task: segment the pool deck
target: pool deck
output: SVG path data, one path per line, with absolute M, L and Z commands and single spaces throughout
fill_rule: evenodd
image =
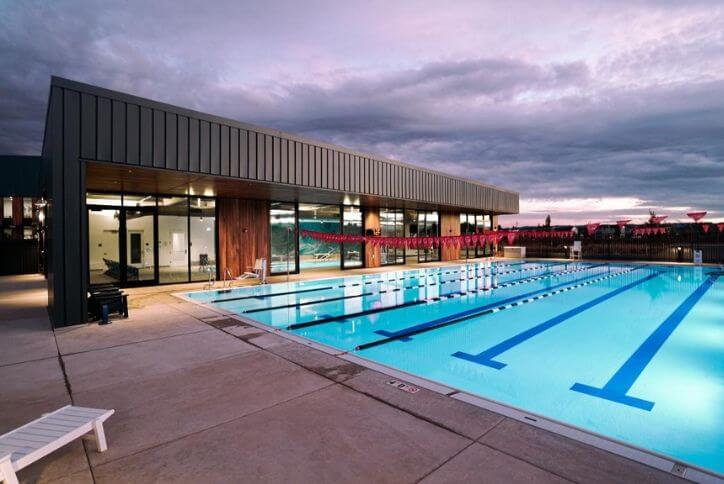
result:
M 389 385 L 389 376 L 253 327 L 209 309 L 172 297 L 171 291 L 200 289 L 202 284 L 131 290 L 131 317 L 104 327 L 92 324 L 52 330 L 45 311 L 47 301 L 44 280 L 38 276 L 0 277 L 0 430 L 1 434 L 66 403 L 117 410 L 105 425 L 110 449 L 99 455 L 91 445 L 77 441 L 20 472 L 21 482 L 351 482 L 685 482 L 679 477 L 423 388 L 413 395 Z

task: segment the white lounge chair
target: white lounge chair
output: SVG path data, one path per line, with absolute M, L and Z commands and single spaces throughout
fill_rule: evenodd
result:
M 254 278 L 260 279 L 261 283 L 266 283 L 266 274 L 267 262 L 265 258 L 259 258 L 255 260 L 255 263 L 250 272 L 245 272 L 241 275 L 235 278 L 236 280 L 240 280 Z
M 571 259 L 582 259 L 582 243 L 579 239 L 578 241 L 573 241 L 573 245 L 571 249 Z
M 335 249 L 331 249 L 327 252 L 320 252 L 313 254 L 313 260 L 316 261 L 326 261 L 331 260 L 331 258 L 335 253 Z
M 108 449 L 104 432 L 103 423 L 113 414 L 114 410 L 87 408 L 68 405 L 59 409 L 10 432 L 0 436 L 0 480 L 6 484 L 18 484 L 16 472 L 80 437 L 95 439 L 98 452 L 103 452 Z

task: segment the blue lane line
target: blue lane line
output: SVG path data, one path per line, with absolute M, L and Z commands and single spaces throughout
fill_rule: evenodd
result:
M 656 272 L 605 294 L 574 308 L 546 321 L 515 335 L 500 343 L 489 348 L 478 354 L 471 354 L 458 351 L 451 356 L 475 363 L 493 368 L 498 370 L 504 368 L 506 364 L 492 359 L 497 356 L 557 325 L 589 309 L 660 275 L 660 273 Z
M 439 325 L 448 321 L 504 305 L 519 300 L 556 289 L 564 286 L 571 285 L 600 276 L 600 274 L 594 274 L 571 281 L 565 282 L 552 286 L 511 297 L 481 306 L 476 307 L 448 316 L 409 327 L 396 331 L 377 330 L 375 333 L 391 338 L 395 338 L 407 333 L 413 332 L 417 332 L 423 329 Z M 399 341 L 409 341 L 411 338 L 404 338 Z
M 719 275 L 712 275 L 683 301 L 650 335 L 629 358 L 602 388 L 576 383 L 572 386 L 571 390 L 648 411 L 653 408 L 654 402 L 649 401 L 627 395 L 627 393 L 643 371 L 678 326 L 691 310 L 718 279 Z

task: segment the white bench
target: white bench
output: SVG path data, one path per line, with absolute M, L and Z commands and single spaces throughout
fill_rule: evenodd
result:
M 110 410 L 79 407 L 69 405 L 59 409 L 10 432 L 0 436 L 0 480 L 8 484 L 18 484 L 16 472 L 56 450 L 80 437 L 89 438 L 95 440 L 98 452 L 104 452 L 107 448 L 107 444 L 102 423 L 113 414 L 114 410 Z

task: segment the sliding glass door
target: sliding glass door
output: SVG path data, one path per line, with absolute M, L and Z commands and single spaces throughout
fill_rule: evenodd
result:
M 187 282 L 189 277 L 189 252 L 188 248 L 189 236 L 188 201 L 186 197 L 158 197 L 158 226 L 159 268 L 159 283 L 172 283 Z
M 418 232 L 417 237 L 435 237 L 439 235 L 439 219 L 437 211 L 418 212 Z M 418 249 L 418 262 L 425 262 L 440 261 L 440 251 L 431 244 L 431 245 Z
M 297 216 L 295 204 L 293 203 L 272 202 L 270 206 L 270 243 L 271 247 L 270 254 L 271 274 L 277 274 L 294 273 L 298 272 L 298 243 L 296 226 Z
M 382 237 L 404 237 L 404 230 L 403 209 L 386 209 L 384 208 L 380 210 L 380 228 Z M 402 247 L 395 247 L 385 246 L 380 248 L 382 265 L 405 264 L 405 249 Z
M 147 207 L 143 208 L 123 208 L 121 220 L 125 222 L 123 227 L 125 252 L 125 285 L 150 284 L 157 283 L 156 262 L 157 258 L 156 243 L 156 216 L 154 207 Z

